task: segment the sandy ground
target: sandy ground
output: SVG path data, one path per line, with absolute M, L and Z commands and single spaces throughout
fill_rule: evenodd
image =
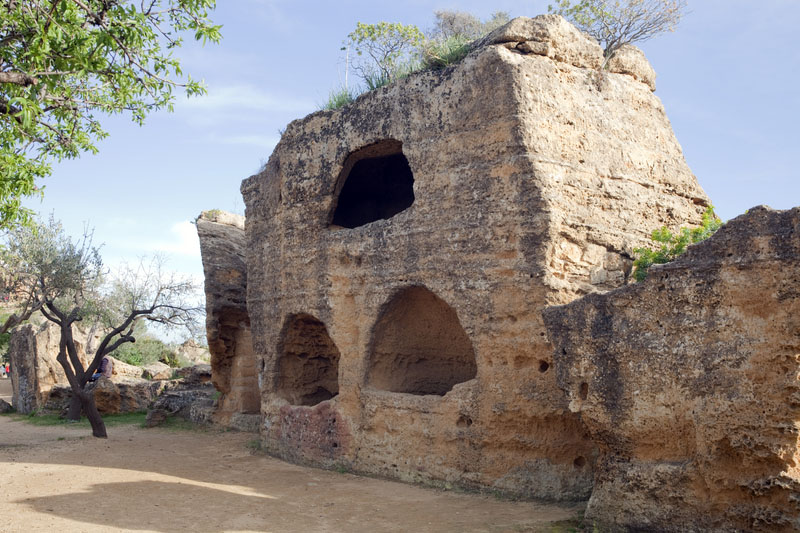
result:
M 91 438 L 88 430 L 63 426 L 34 426 L 10 416 L 0 416 L 0 532 L 188 531 L 283 532 L 487 532 L 553 531 L 552 522 L 574 518 L 583 509 L 579 506 L 501 501 L 491 497 L 442 491 L 398 483 L 296 466 L 249 451 L 255 435 L 243 433 L 160 429 L 145 429 L 135 426 L 110 427 L 108 440 Z M 4 394 L 5 383 L 0 383 L 0 395 Z

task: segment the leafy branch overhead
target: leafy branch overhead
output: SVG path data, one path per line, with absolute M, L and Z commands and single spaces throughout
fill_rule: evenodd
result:
M 175 88 L 183 87 L 190 96 L 204 92 L 203 86 L 189 75 L 183 84 L 175 80 L 183 76 L 179 62 L 172 54 L 182 43 L 182 36 L 189 32 L 196 40 L 216 42 L 220 39 L 220 27 L 211 23 L 207 15 L 215 6 L 215 0 L 147 0 L 141 3 L 123 0 L 0 0 L 0 170 L 0 228 L 28 219 L 30 213 L 21 207 L 21 199 L 40 193 L 35 181 L 50 174 L 52 161 L 76 157 L 83 152 L 96 152 L 95 142 L 107 136 L 97 115 L 127 113 L 140 125 L 149 112 L 164 108 L 172 110 Z
M 599 42 L 604 49 L 606 62 L 611 58 L 618 49 L 624 45 L 644 41 L 664 32 L 673 31 L 686 12 L 687 0 L 557 0 L 555 4 L 548 5 L 548 11 L 561 15 Z

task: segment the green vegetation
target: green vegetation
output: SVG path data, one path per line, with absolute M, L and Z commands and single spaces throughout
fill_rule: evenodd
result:
M 598 41 L 604 49 L 604 67 L 618 49 L 624 45 L 647 40 L 659 34 L 673 30 L 680 21 L 686 10 L 687 4 L 686 0 L 557 0 L 555 4 L 548 6 L 548 11 L 562 16 Z
M 78 157 L 83 152 L 97 152 L 96 142 L 107 136 L 96 114 L 129 114 L 133 121 L 141 124 L 149 112 L 173 106 L 175 88 L 184 88 L 188 96 L 204 93 L 204 87 L 188 75 L 185 83 L 177 83 L 183 74 L 174 53 L 186 32 L 204 43 L 220 41 L 220 27 L 212 24 L 207 15 L 215 6 L 215 0 L 153 0 L 141 3 L 118 0 L 25 0 L 0 2 L 0 159 L 0 228 L 30 221 L 31 211 L 21 206 L 22 199 L 42 194 L 35 181 L 50 174 L 52 161 Z
M 342 50 L 347 50 L 347 68 L 353 70 L 360 78 L 362 85 L 360 89 L 355 89 L 345 84 L 342 88 L 332 91 L 327 101 L 320 108 L 326 110 L 337 109 L 348 105 L 363 91 L 371 91 L 408 76 L 416 71 L 441 69 L 461 61 L 470 51 L 472 42 L 507 22 L 509 18 L 506 12 L 495 12 L 488 21 L 482 21 L 470 14 L 456 11 L 437 11 L 434 29 L 425 34 L 415 26 L 384 22 L 373 24 L 357 23 L 356 29 L 349 34 Z M 351 50 L 357 54 L 351 65 L 350 56 Z
M 106 437 L 106 428 L 95 404 L 93 391 L 86 391 L 84 387 L 104 357 L 127 343 L 135 343 L 143 321 L 169 327 L 187 327 L 191 333 L 196 330 L 202 309 L 191 302 L 195 287 L 192 281 L 167 272 L 163 267 L 163 259 L 156 257 L 134 266 L 122 265 L 112 278 L 104 269 L 98 248 L 93 245 L 91 232 L 87 230 L 81 239 L 73 241 L 64 231 L 62 225 L 51 217 L 47 224 L 32 220 L 30 224 L 13 226 L 9 231 L 6 246 L 2 249 L 3 285 L 15 287 L 16 293 L 24 295 L 25 309 L 38 309 L 47 320 L 59 326 L 61 348 L 56 359 L 64 371 L 73 393 L 67 418 L 78 420 L 82 411 L 88 415 L 94 436 Z M 95 327 L 104 332 L 88 368 L 80 358 L 73 334 L 74 323 Z M 154 352 L 160 347 L 153 342 Z
M 446 38 L 431 40 L 426 42 L 423 48 L 424 68 L 431 69 L 440 69 L 458 63 L 467 55 L 470 50 L 471 39 L 462 35 L 454 35 Z
M 375 24 L 366 24 L 358 22 L 355 30 L 348 35 L 346 46 L 353 49 L 356 54 L 352 67 L 369 86 L 371 80 L 375 88 L 395 80 L 410 71 L 409 64 L 412 60 L 414 51 L 421 45 L 424 39 L 424 35 L 416 26 L 397 23 L 380 22 Z
M 646 278 L 649 267 L 654 264 L 662 264 L 670 262 L 686 251 L 688 245 L 700 242 L 708 238 L 716 232 L 723 224 L 714 212 L 713 206 L 710 206 L 703 215 L 701 226 L 696 228 L 681 228 L 675 235 L 665 227 L 653 231 L 651 237 L 654 242 L 662 245 L 655 249 L 645 248 L 637 248 L 633 251 L 637 256 L 634 262 L 634 277 L 637 282 L 641 282 Z
M 158 339 L 153 337 L 146 336 L 137 338 L 136 343 L 127 343 L 120 346 L 114 353 L 114 357 L 128 364 L 139 366 L 143 366 L 157 362 L 162 362 L 171 366 L 175 367 L 179 365 L 178 357 L 172 347 Z
M 34 413 L 27 415 L 12 413 L 1 416 L 8 416 L 15 420 L 23 421 L 30 424 L 38 426 L 66 426 L 89 429 L 91 427 L 88 419 L 84 416 L 78 421 L 69 420 L 54 414 L 40 414 Z M 104 421 L 107 426 L 136 425 L 143 426 L 146 418 L 146 412 L 138 412 L 113 415 L 104 415 Z
M 8 349 L 11 333 L 8 331 L 2 331 L 0 334 L 0 363 L 4 364 L 9 362 L 8 353 Z M 0 314 L 0 324 L 4 324 L 10 316 L 9 314 Z
M 321 109 L 328 110 L 333 110 L 341 108 L 349 104 L 355 100 L 358 95 L 357 91 L 343 87 L 339 89 L 331 91 L 331 92 L 326 103 L 322 105 Z
M 256 453 L 263 451 L 262 443 L 260 439 L 256 438 L 251 440 L 246 443 L 245 447 L 251 451 L 251 452 Z

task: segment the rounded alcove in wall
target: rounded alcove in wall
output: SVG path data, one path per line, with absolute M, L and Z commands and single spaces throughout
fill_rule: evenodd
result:
M 386 139 L 359 149 L 348 155 L 336 183 L 335 199 L 330 222 L 332 226 L 355 228 L 382 219 L 388 219 L 410 207 L 414 201 L 413 183 L 414 179 L 409 163 L 402 151 L 402 142 L 392 139 Z
M 444 395 L 456 385 L 476 377 L 477 369 L 475 354 L 470 340 L 459 321 L 456 312 L 443 300 L 423 286 L 412 286 L 399 291 L 386 304 L 373 329 L 367 363 L 366 384 L 371 388 L 388 391 L 421 395 Z
M 277 379 L 276 393 L 293 405 L 312 406 L 336 396 L 339 392 L 338 379 L 338 372 L 340 353 L 323 323 L 309 314 L 297 314 L 289 317 L 284 325 L 278 346 Z

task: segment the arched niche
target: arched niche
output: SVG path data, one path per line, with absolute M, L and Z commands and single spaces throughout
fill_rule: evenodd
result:
M 331 219 L 331 225 L 349 228 L 355 228 L 382 219 L 388 219 L 410 207 L 414 201 L 413 183 L 414 179 L 408 161 L 402 151 L 402 142 L 388 138 L 350 153 L 346 159 L 337 181 L 336 199 Z
M 368 356 L 366 382 L 369 387 L 380 390 L 421 395 L 444 395 L 456 384 L 473 379 L 477 372 L 476 360 L 472 344 L 458 319 L 456 312 L 443 300 L 423 286 L 412 286 L 399 291 L 387 303 L 374 327 Z
M 296 405 L 312 406 L 336 396 L 339 392 L 338 375 L 340 352 L 328 334 L 327 329 L 323 323 L 309 314 L 297 314 L 289 317 L 284 325 L 278 348 L 278 371 L 276 393 L 290 403 Z

